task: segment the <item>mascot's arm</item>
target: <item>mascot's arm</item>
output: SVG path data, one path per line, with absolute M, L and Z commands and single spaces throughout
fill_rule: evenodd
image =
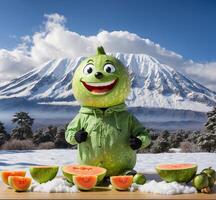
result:
M 144 127 L 143 126 L 132 114 L 131 116 L 131 135 L 135 137 L 136 137 L 142 141 L 142 146 L 140 146 L 144 148 L 147 147 L 151 142 L 151 140 L 149 135 L 149 131 Z
M 73 145 L 77 144 L 77 142 L 75 138 L 75 134 L 78 133 L 76 132 L 82 129 L 81 118 L 80 114 L 78 114 L 69 124 L 65 133 L 65 138 L 68 143 Z

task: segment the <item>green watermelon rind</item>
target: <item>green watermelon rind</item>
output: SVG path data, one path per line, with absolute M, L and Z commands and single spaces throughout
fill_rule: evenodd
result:
M 169 182 L 173 182 L 175 181 L 181 183 L 187 183 L 191 181 L 194 177 L 196 175 L 197 169 L 197 165 L 195 164 L 193 164 L 193 166 L 189 168 L 190 167 L 185 168 L 173 169 L 160 169 L 160 165 L 156 166 L 156 170 L 159 175 L 164 181 Z
M 37 182 L 41 184 L 41 183 L 45 183 L 54 179 L 56 176 L 58 172 L 59 167 L 57 166 L 33 166 L 29 168 L 30 173 L 32 178 Z
M 69 173 L 65 171 L 64 170 L 65 167 L 68 167 L 66 166 L 64 166 L 60 169 L 62 169 L 62 172 L 64 176 L 68 182 L 73 183 L 73 176 L 81 175 L 83 174 Z M 99 174 L 94 175 L 97 176 L 97 184 L 99 184 L 104 178 L 106 174 L 107 170 L 105 168 L 101 168 L 104 169 L 104 172 L 103 172 Z M 93 166 L 88 166 L 91 167 L 95 167 Z

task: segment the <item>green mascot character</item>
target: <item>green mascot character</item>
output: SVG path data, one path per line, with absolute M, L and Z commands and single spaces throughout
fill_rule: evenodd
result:
M 103 167 L 107 169 L 107 176 L 118 175 L 127 170 L 131 170 L 134 168 L 136 161 L 136 150 L 142 147 L 143 148 L 147 147 L 150 143 L 150 138 L 148 132 L 136 118 L 128 111 L 124 102 L 129 94 L 131 84 L 129 75 L 127 70 L 121 62 L 113 56 L 107 55 L 102 47 L 98 47 L 96 55 L 85 59 L 78 67 L 75 72 L 72 83 L 72 87 L 74 96 L 81 103 L 81 108 L 78 114 L 71 122 L 68 126 L 65 135 L 67 142 L 73 145 L 78 143 L 78 159 L 80 164 L 98 166 Z

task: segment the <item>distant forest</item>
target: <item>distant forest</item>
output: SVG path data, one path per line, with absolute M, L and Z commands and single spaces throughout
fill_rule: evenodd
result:
M 7 132 L 2 122 L 0 122 L 0 150 L 27 150 L 42 149 L 65 148 L 76 148 L 76 146 L 73 146 L 67 143 L 65 139 L 65 132 L 67 125 L 59 127 L 51 125 L 45 128 L 41 128 L 33 132 L 32 127 L 34 123 L 34 119 L 28 113 L 24 112 L 19 112 L 14 114 L 11 121 L 16 127 L 9 133 Z M 191 131 L 179 130 L 174 133 L 170 133 L 170 132 L 166 130 L 159 132 L 155 130 L 150 130 L 149 129 L 152 141 L 149 147 L 145 149 L 138 150 L 139 153 L 145 153 L 149 152 L 154 153 L 169 152 L 177 148 L 182 152 L 216 152 L 216 106 L 213 110 L 207 113 L 207 117 L 208 119 L 206 124 L 202 131 Z

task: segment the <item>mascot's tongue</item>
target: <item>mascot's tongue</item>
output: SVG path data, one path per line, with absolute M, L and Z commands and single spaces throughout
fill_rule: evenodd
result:
M 97 93 L 102 93 L 107 92 L 112 89 L 112 86 L 104 86 L 100 87 L 93 87 L 91 91 Z
M 109 91 L 115 86 L 116 82 L 115 80 L 112 84 L 104 86 L 94 86 L 89 84 L 85 82 L 82 82 L 85 87 L 91 92 L 96 93 L 105 93 Z

